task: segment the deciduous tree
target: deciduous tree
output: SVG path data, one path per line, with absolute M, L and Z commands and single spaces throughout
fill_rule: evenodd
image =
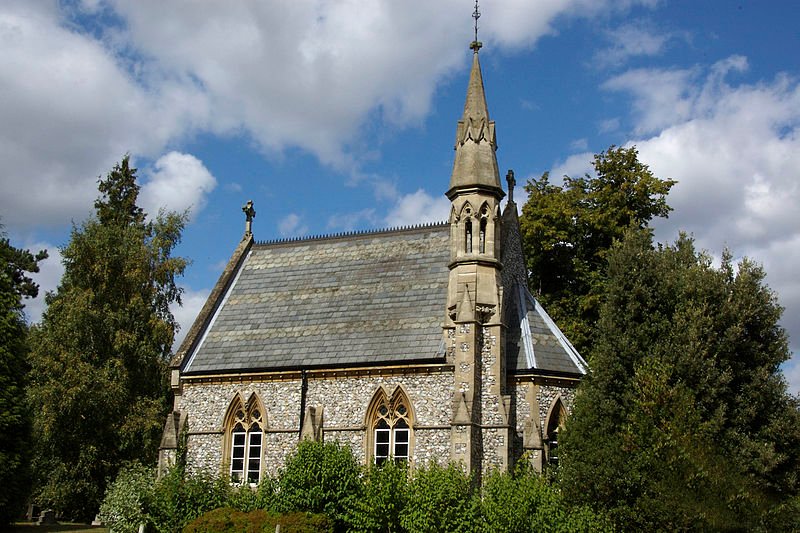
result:
M 628 148 L 611 146 L 608 150 L 594 156 L 594 174 L 576 178 L 564 176 L 562 186 L 552 184 L 548 172 L 538 179 L 530 180 L 525 187 L 529 197 L 522 210 L 520 221 L 524 248 L 533 291 L 570 340 L 581 352 L 588 353 L 592 342 L 592 332 L 598 316 L 603 281 L 605 277 L 606 254 L 615 239 L 620 239 L 629 226 L 645 228 L 654 217 L 666 217 L 671 210 L 665 199 L 675 181 L 657 178 L 649 168 L 638 160 L 638 153 L 635 147 Z

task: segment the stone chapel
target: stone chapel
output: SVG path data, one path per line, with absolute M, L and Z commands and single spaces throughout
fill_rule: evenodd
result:
M 496 154 L 495 124 L 488 113 L 478 53 L 481 44 L 475 41 L 463 115 L 457 125 L 454 163 L 446 195 L 452 206 L 448 221 L 435 224 L 316 237 L 260 242 L 252 234 L 253 205 L 248 202 L 246 231 L 170 366 L 174 408 L 166 423 L 159 456 L 160 470 L 175 461 L 181 431 L 185 431 L 188 469 L 228 475 L 234 480 L 256 483 L 266 474 L 276 473 L 302 438 L 346 443 L 364 463 L 392 460 L 415 464 L 459 462 L 479 477 L 493 468 L 508 469 L 525 454 L 538 470 L 557 460 L 558 431 L 570 409 L 575 388 L 587 371 L 586 363 L 529 291 L 514 193 L 513 171 L 508 172 L 508 199 L 504 207 Z

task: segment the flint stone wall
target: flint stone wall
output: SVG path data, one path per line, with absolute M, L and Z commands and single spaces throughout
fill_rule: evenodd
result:
M 264 444 L 264 458 L 265 472 L 274 473 L 283 466 L 286 455 L 293 450 L 298 440 L 299 430 L 300 380 L 208 384 L 188 382 L 184 384 L 178 408 L 187 413 L 188 436 L 187 443 L 187 467 L 190 472 L 220 473 L 223 465 L 223 425 L 225 413 L 236 394 L 240 392 L 246 401 L 253 392 L 257 393 L 264 405 L 266 420 L 266 432 Z
M 519 439 L 522 439 L 526 422 L 531 419 L 532 410 L 538 407 L 540 427 L 542 437 L 546 431 L 547 415 L 555 399 L 560 396 L 562 402 L 568 414 L 572 411 L 575 389 L 570 387 L 561 387 L 550 385 L 540 385 L 538 393 L 535 400 L 538 405 L 532 406 L 528 400 L 528 393 L 530 388 L 535 385 L 531 382 L 518 382 L 515 387 L 516 403 L 516 429 Z
M 399 384 L 407 395 L 414 418 L 414 446 L 412 452 L 412 463 L 417 464 L 426 464 L 431 461 L 446 463 L 450 456 L 450 426 L 454 380 L 451 372 L 434 372 L 429 374 L 417 373 L 382 376 L 346 376 L 334 378 L 313 378 L 308 380 L 307 401 L 308 406 L 320 405 L 324 407 L 323 435 L 326 440 L 336 440 L 349 444 L 358 459 L 364 462 L 367 455 L 366 444 L 367 411 L 375 394 L 381 385 L 389 396 Z
M 323 439 L 348 444 L 360 462 L 366 461 L 366 413 L 372 398 L 380 386 L 384 386 L 387 394 L 391 394 L 397 385 L 401 385 L 411 404 L 415 427 L 413 441 L 412 461 L 416 464 L 426 464 L 432 461 L 446 464 L 450 456 L 450 420 L 452 411 L 453 377 L 451 372 L 436 372 L 428 374 L 417 373 L 383 376 L 350 376 L 323 378 L 310 377 L 307 383 L 306 406 L 323 406 Z M 220 473 L 223 466 L 224 424 L 225 413 L 236 394 L 240 392 L 246 401 L 253 392 L 257 393 L 264 405 L 266 420 L 264 447 L 264 473 L 274 474 L 284 466 L 286 457 L 297 447 L 300 425 L 301 383 L 299 379 L 273 382 L 205 383 L 185 382 L 176 408 L 187 413 L 188 434 L 187 447 L 187 466 L 190 472 Z

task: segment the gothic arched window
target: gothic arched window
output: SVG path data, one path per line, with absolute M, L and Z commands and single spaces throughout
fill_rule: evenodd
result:
M 225 458 L 229 468 L 229 474 L 232 481 L 236 483 L 244 483 L 256 484 L 261 480 L 263 457 L 264 431 L 266 426 L 266 417 L 263 406 L 254 392 L 246 403 L 242 401 L 241 395 L 237 394 L 232 401 L 225 418 Z
M 368 438 L 368 452 L 375 464 L 379 465 L 392 458 L 397 462 L 407 462 L 411 456 L 413 419 L 410 404 L 404 392 L 398 386 L 389 398 L 382 388 L 376 392 L 369 409 L 367 418 Z

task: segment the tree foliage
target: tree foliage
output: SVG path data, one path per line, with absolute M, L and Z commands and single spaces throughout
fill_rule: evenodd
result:
M 695 530 L 779 530 L 800 519 L 796 513 L 800 466 L 800 415 L 796 398 L 789 396 L 778 366 L 790 357 L 785 333 L 778 323 L 782 311 L 773 292 L 765 285 L 763 269 L 746 259 L 734 265 L 730 253 L 724 254 L 720 268 L 715 268 L 707 255 L 695 251 L 692 240 L 682 235 L 674 245 L 653 247 L 649 231 L 633 231 L 608 254 L 608 277 L 593 356 L 593 372 L 582 385 L 560 443 L 562 487 L 570 501 L 609 510 L 615 521 L 626 530 L 652 531 Z
M 28 375 L 27 354 L 27 329 L 23 313 L 23 298 L 37 297 L 38 287 L 28 275 L 39 271 L 38 262 L 48 257 L 45 251 L 41 251 L 34 255 L 29 251 L 15 248 L 4 235 L 0 232 L 0 488 L 0 525 L 6 524 L 22 511 L 27 493 L 29 478 L 28 470 L 30 438 L 30 421 L 24 391 Z
M 65 272 L 56 292 L 46 297 L 47 308 L 40 325 L 33 330 L 31 361 L 33 376 L 28 396 L 35 414 L 34 426 L 37 447 L 35 464 L 39 501 L 73 517 L 90 518 L 97 510 L 107 479 L 113 476 L 125 460 L 154 461 L 167 404 L 166 365 L 177 326 L 168 305 L 180 301 L 180 291 L 174 279 L 184 271 L 186 260 L 171 255 L 184 227 L 185 215 L 161 212 L 154 221 L 147 221 L 144 212 L 137 205 L 136 173 L 126 156 L 99 184 L 100 195 L 95 203 L 96 215 L 79 226 L 73 227 L 69 244 L 62 250 Z
M 345 521 L 349 510 L 355 507 L 355 501 L 362 495 L 361 468 L 349 448 L 336 442 L 325 444 L 304 440 L 299 445 L 296 453 L 289 458 L 280 476 L 274 500 L 274 510 L 283 513 L 300 511 L 328 515 L 337 527 L 341 527 Z
M 614 241 L 620 239 L 628 227 L 645 228 L 654 217 L 666 217 L 671 210 L 666 201 L 666 196 L 675 182 L 656 177 L 647 166 L 638 160 L 638 153 L 635 147 L 628 148 L 611 146 L 608 150 L 594 156 L 594 174 L 576 178 L 564 176 L 562 186 L 552 184 L 548 173 L 527 183 L 525 187 L 529 197 L 522 209 L 520 221 L 524 249 L 533 292 L 579 351 L 586 352 L 591 345 L 592 331 L 598 316 L 606 263 L 606 253 Z
M 481 519 L 481 532 L 526 533 L 532 531 L 542 532 L 597 533 L 614 531 L 610 521 L 604 516 L 593 511 L 587 506 L 577 506 L 571 507 L 566 504 L 557 485 L 551 483 L 533 470 L 529 463 L 521 461 L 513 473 L 504 473 L 496 472 L 490 475 L 482 488 Z
M 480 498 L 472 477 L 464 472 L 459 466 L 453 465 L 442 467 L 435 463 L 425 467 L 417 468 L 409 484 L 405 509 L 402 515 L 401 524 L 406 531 L 423 532 L 457 532 L 466 533 L 478 530 L 480 511 Z

